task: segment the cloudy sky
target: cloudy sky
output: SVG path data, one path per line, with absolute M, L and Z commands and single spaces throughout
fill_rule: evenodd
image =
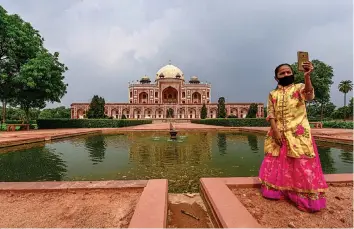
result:
M 181 68 L 187 78 L 196 74 L 201 81 L 212 82 L 212 100 L 217 101 L 218 97 L 224 96 L 228 102 L 265 102 L 269 91 L 275 86 L 273 72 L 276 65 L 285 62 L 292 63 L 296 61 L 298 49 L 308 51 L 311 59 L 318 59 L 334 67 L 335 75 L 331 93 L 332 102 L 341 106 L 343 102 L 343 96 L 337 89 L 339 81 L 353 78 L 353 0 L 191 0 L 167 1 L 161 0 L 0 0 L 0 4 L 10 13 L 18 14 L 40 31 L 46 41 L 45 46 L 53 52 L 59 50 L 62 60 L 70 69 L 66 74 L 66 81 L 69 85 L 67 94 L 62 100 L 62 105 L 68 106 L 74 102 L 88 102 L 95 93 L 102 96 L 109 102 L 128 102 L 128 81 L 140 79 L 144 74 L 153 77 L 159 69 L 171 60 L 173 64 Z

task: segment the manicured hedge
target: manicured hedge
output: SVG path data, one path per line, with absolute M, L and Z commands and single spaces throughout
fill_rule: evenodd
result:
M 333 121 L 333 119 L 331 118 L 327 118 L 329 117 L 325 118 L 324 117 L 321 121 L 321 118 L 309 117 L 308 118 L 309 122 L 314 122 L 329 121 Z
M 190 121 L 193 123 L 200 124 L 212 125 L 221 126 L 243 127 L 249 126 L 260 127 L 265 127 L 270 126 L 270 125 L 269 121 L 268 123 L 265 118 L 229 118 L 225 119 L 221 118 L 216 118 L 218 119 L 202 119 L 194 120 Z
M 71 128 L 113 128 L 133 126 L 144 124 L 148 124 L 152 123 L 152 120 L 137 120 L 117 119 L 38 119 L 37 121 L 38 129 L 48 129 Z
M 353 129 L 354 126 L 352 121 L 324 121 L 323 124 L 323 128 L 338 128 L 349 129 Z
M 212 125 L 221 126 L 243 127 L 251 126 L 256 127 L 265 127 L 270 126 L 270 123 L 268 122 L 263 118 L 243 118 L 245 119 L 231 118 L 223 119 L 219 118 L 221 119 L 202 119 L 194 120 L 190 121 L 193 123 L 200 124 Z M 334 128 L 353 129 L 354 127 L 354 126 L 353 122 L 347 121 L 349 122 L 339 121 L 323 121 L 323 128 Z M 310 122 L 312 121 L 314 120 L 310 120 Z

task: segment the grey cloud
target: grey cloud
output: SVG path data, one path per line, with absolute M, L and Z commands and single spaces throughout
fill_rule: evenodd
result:
M 214 1 L 206 0 L 182 1 L 142 0 L 138 1 L 90 0 L 69 1 L 9 0 L 0 0 L 1 4 L 11 13 L 18 13 L 27 21 L 31 22 L 45 37 L 47 46 L 51 51 L 60 51 L 62 60 L 70 69 L 66 75 L 66 80 L 69 84 L 68 94 L 63 98 L 62 103 L 67 106 L 74 102 L 88 102 L 95 93 L 104 96 L 108 102 L 127 102 L 127 82 L 138 79 L 146 74 L 153 78 L 158 69 L 168 63 L 169 59 L 184 72 L 187 77 L 196 75 L 203 81 L 211 82 L 213 102 L 219 97 L 224 95 L 229 102 L 265 102 L 268 93 L 274 86 L 273 71 L 276 65 L 285 62 L 292 63 L 296 61 L 296 51 L 307 50 L 312 58 L 317 58 L 333 66 L 335 71 L 334 83 L 331 94 L 333 102 L 340 106 L 343 102 L 343 95 L 336 89 L 339 81 L 353 78 L 353 8 L 351 0 L 331 1 L 327 0 L 297 1 L 268 0 L 238 1 L 232 0 Z

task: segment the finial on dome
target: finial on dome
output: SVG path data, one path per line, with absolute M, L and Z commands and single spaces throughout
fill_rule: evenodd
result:
M 171 65 L 171 60 L 169 60 L 169 65 Z

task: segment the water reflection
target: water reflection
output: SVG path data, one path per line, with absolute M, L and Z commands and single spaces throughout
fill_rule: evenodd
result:
M 9 153 L 5 153 L 0 155 L 0 181 L 58 181 L 62 180 L 65 175 L 67 171 L 65 162 L 61 158 L 55 151 L 55 149 L 46 148 L 45 146 L 40 146 L 25 150 L 17 150 L 13 152 Z
M 335 162 L 331 155 L 331 149 L 327 147 L 323 148 L 319 148 L 318 146 L 318 151 L 320 158 L 320 160 L 322 167 L 324 173 L 335 173 L 336 171 L 336 169 L 334 165 Z
M 254 153 L 258 153 L 259 149 L 258 147 L 258 143 L 257 136 L 255 135 L 249 135 L 247 136 L 248 142 L 248 143 L 251 149 Z
M 217 136 L 217 144 L 219 149 L 220 155 L 225 155 L 227 150 L 226 134 L 224 133 L 218 133 Z
M 352 149 L 350 149 L 346 148 L 348 149 L 344 149 L 341 151 L 340 158 L 341 158 L 343 162 L 348 163 L 353 163 L 353 153 Z
M 95 165 L 103 161 L 105 157 L 106 147 L 105 136 L 103 135 L 92 135 L 94 136 L 89 136 L 85 138 L 85 146 L 89 154 L 89 156 L 94 165 Z
M 158 138 L 156 137 L 146 136 L 137 134 L 129 140 L 131 141 L 129 153 L 130 162 L 133 163 L 143 165 L 149 165 L 154 164 L 155 166 L 174 165 L 184 164 L 192 162 L 194 164 L 201 164 L 211 159 L 211 142 L 212 135 L 209 133 L 201 133 L 197 135 L 193 134 L 185 134 L 188 136 L 182 140 L 184 141 L 171 141 L 166 137 L 162 136 Z

